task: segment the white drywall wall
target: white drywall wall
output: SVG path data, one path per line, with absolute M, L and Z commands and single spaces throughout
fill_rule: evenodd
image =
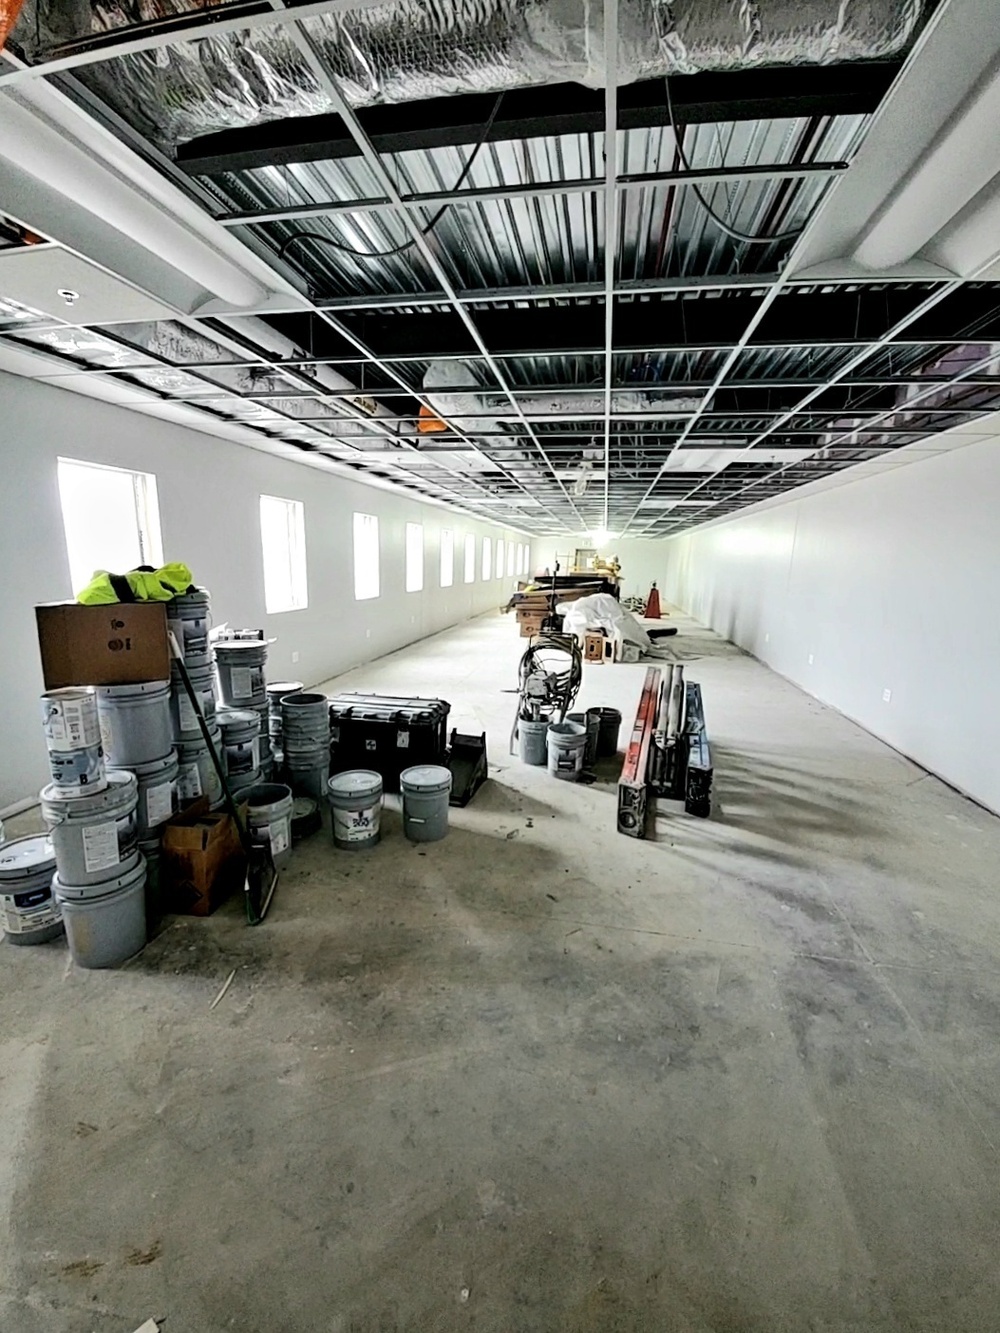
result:
M 57 480 L 58 456 L 151 472 L 156 474 L 165 560 L 183 560 L 212 594 L 214 619 L 263 628 L 278 641 L 270 648 L 267 672 L 271 679 L 300 679 L 310 685 L 501 604 L 515 580 L 481 581 L 481 538 L 529 541 L 524 536 L 394 492 L 378 489 L 24 378 L 0 373 L 0 550 L 4 577 L 0 583 L 0 641 L 3 657 L 0 711 L 0 809 L 37 793 L 47 773 L 37 698 L 42 688 L 33 605 L 72 597 Z M 259 509 L 261 492 L 305 503 L 309 604 L 305 610 L 268 616 L 265 611 Z M 376 514 L 380 523 L 381 595 L 377 600 L 355 602 L 352 557 L 354 511 Z M 425 546 L 424 590 L 405 593 L 405 523 L 423 523 Z M 454 585 L 439 588 L 440 530 L 454 532 Z M 470 531 L 477 537 L 476 582 L 464 584 L 464 536 Z
M 811 693 L 995 811 L 1000 812 L 1000 711 L 996 703 L 1000 648 L 997 583 L 1000 553 L 997 499 L 1000 494 L 1000 437 L 937 454 L 928 453 L 915 462 L 666 541 L 668 598 Z

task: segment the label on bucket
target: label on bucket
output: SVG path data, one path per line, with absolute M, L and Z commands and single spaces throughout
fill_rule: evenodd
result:
M 195 799 L 202 795 L 202 788 L 200 772 L 197 763 L 179 768 L 178 787 L 180 799 L 187 801 Z
M 43 696 L 42 702 L 44 730 L 50 750 L 71 751 L 91 748 L 100 744 L 100 729 L 95 698 L 91 696 L 55 699 Z
M 283 819 L 274 824 L 259 827 L 254 831 L 256 840 L 260 837 L 266 838 L 270 844 L 272 856 L 276 857 L 288 849 L 289 845 L 289 821 Z
M 360 810 L 351 811 L 332 808 L 334 839 L 351 842 L 368 840 L 378 831 L 380 806 L 376 804 Z
M 263 667 L 232 667 L 229 672 L 231 694 L 234 699 L 251 699 L 263 691 L 264 682 Z
M 189 698 L 184 692 L 177 695 L 179 730 L 184 733 L 200 732 L 198 720 Z
M 52 896 L 50 889 L 46 887 L 8 896 L 0 896 L 0 920 L 7 934 L 17 934 L 34 932 L 55 924 L 61 919 L 58 905 Z
M 146 790 L 146 823 L 148 827 L 153 827 L 163 823 L 170 819 L 174 811 L 175 795 L 175 783 L 169 781 Z
M 116 821 L 88 826 L 82 830 L 85 868 L 88 873 L 113 868 L 120 863 L 118 827 Z

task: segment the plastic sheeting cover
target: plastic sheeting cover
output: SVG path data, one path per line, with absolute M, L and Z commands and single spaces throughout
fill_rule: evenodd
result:
M 609 594 L 601 593 L 557 605 L 557 612 L 564 616 L 564 632 L 581 637 L 584 633 L 603 630 L 610 639 L 619 633 L 623 640 L 638 645 L 644 652 L 652 647 L 652 641 L 634 616 L 622 606 L 618 600 Z
M 490 92 L 567 81 L 603 87 L 606 67 L 601 0 L 396 0 L 373 8 L 302 21 L 350 103 L 357 106 L 410 101 L 449 94 Z M 620 0 L 617 76 L 619 84 L 674 73 L 741 68 L 761 64 L 809 64 L 891 56 L 908 43 L 920 15 L 921 0 Z M 81 70 L 81 77 L 144 134 L 165 147 L 212 132 L 283 118 L 321 114 L 332 109 L 284 25 L 270 25 L 118 58 Z M 28 0 L 11 41 L 28 60 L 39 61 L 63 45 L 171 15 L 195 16 L 203 5 L 187 0 Z

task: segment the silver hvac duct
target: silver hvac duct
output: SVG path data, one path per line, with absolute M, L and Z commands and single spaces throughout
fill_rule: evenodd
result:
M 302 23 L 353 106 L 400 103 L 452 94 L 493 92 L 569 81 L 600 89 L 606 81 L 602 1 L 598 0 L 393 0 L 361 10 L 306 19 Z M 676 73 L 745 68 L 758 65 L 815 64 L 890 57 L 907 44 L 919 19 L 923 0 L 764 0 L 619 0 L 617 84 Z M 144 134 L 166 147 L 213 132 L 284 118 L 322 114 L 333 109 L 285 27 L 276 23 L 125 56 L 84 69 L 80 76 Z M 10 42 L 31 63 L 75 44 L 112 33 L 123 36 L 142 24 L 181 15 L 196 19 L 200 5 L 189 0 L 135 0 L 127 6 L 108 0 L 28 0 Z

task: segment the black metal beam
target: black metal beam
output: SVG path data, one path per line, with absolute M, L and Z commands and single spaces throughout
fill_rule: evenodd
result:
M 812 67 L 786 67 L 699 74 L 675 78 L 670 88 L 678 123 L 694 124 L 872 113 L 901 67 L 897 60 Z M 265 125 L 202 136 L 178 148 L 177 164 L 190 175 L 209 175 L 291 163 L 358 157 L 359 148 L 336 114 L 278 120 Z M 361 109 L 357 115 L 378 152 L 391 153 L 477 143 L 496 99 L 493 94 L 475 94 Z M 507 92 L 488 138 L 494 142 L 602 131 L 604 123 L 604 94 L 573 83 Z M 623 87 L 618 95 L 618 127 L 625 130 L 668 125 L 662 78 Z

